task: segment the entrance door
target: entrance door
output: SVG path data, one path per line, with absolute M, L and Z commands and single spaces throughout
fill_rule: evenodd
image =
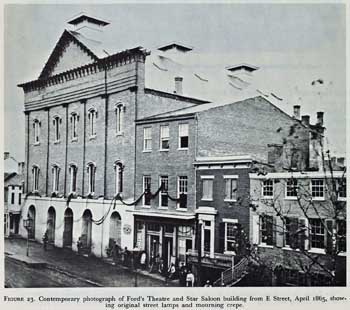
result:
M 159 236 L 155 235 L 149 235 L 149 240 L 148 255 L 151 259 L 150 261 L 154 261 L 153 260 L 157 255 L 159 255 Z
M 204 251 L 209 252 L 210 252 L 210 230 L 208 229 L 204 229 Z
M 72 245 L 73 226 L 73 213 L 71 209 L 69 208 L 67 208 L 64 215 L 64 223 L 63 242 L 63 246 L 66 247 L 71 247 Z
M 173 254 L 173 238 L 171 237 L 164 237 L 164 242 L 163 259 L 164 263 L 167 269 L 168 269 L 171 263 L 171 258 Z
M 35 208 L 33 205 L 29 207 L 27 215 L 27 219 L 31 219 L 32 221 L 32 227 L 28 232 L 28 238 L 31 239 L 35 239 L 35 228 L 36 212 Z
M 121 218 L 119 213 L 115 211 L 115 212 L 112 213 L 110 218 L 109 235 L 109 246 L 112 246 L 116 241 L 116 243 L 120 248 L 121 246 L 121 231 L 122 227 L 121 222 Z
M 55 240 L 55 227 L 56 213 L 54 208 L 52 207 L 50 207 L 48 211 L 47 222 L 47 230 L 48 242 L 54 244 Z
M 91 248 L 92 228 L 92 215 L 91 211 L 87 209 L 87 210 L 84 211 L 82 225 L 82 231 L 81 238 L 82 246 L 89 252 Z

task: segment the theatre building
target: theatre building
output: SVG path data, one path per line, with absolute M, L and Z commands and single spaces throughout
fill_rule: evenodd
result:
M 45 231 L 52 245 L 77 249 L 78 239 L 85 253 L 105 257 L 112 242 L 132 250 L 146 250 L 148 262 L 159 255 L 167 266 L 173 261 L 198 262 L 198 248 L 203 256 L 203 264 L 224 269 L 231 265 L 234 244 L 232 229 L 239 227 L 247 237 L 250 233 L 248 205 L 249 185 L 248 171 L 254 160 L 267 161 L 268 144 L 281 144 L 292 126 L 301 122 L 276 106 L 282 99 L 260 91 L 254 83 L 255 73 L 261 71 L 257 66 L 244 64 L 213 67 L 206 73 L 207 63 L 193 65 L 201 59 L 191 46 L 174 42 L 150 51 L 137 47 L 117 52 L 115 48 L 109 50 L 99 36 L 108 32 L 109 22 L 83 14 L 70 19 L 37 79 L 19 85 L 24 92 L 26 166 L 25 171 L 25 189 L 19 234 L 28 236 L 22 220 L 32 219 L 32 226 L 28 229 L 29 237 L 41 241 Z

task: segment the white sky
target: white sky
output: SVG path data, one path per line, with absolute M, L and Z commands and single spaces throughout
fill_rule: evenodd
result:
M 345 79 L 346 74 L 345 35 L 345 5 L 341 4 L 178 4 L 117 4 L 113 5 L 8 5 L 5 10 L 5 149 L 19 160 L 24 160 L 24 133 L 23 92 L 16 84 L 37 78 L 64 29 L 68 19 L 82 11 L 110 21 L 110 26 L 117 48 L 114 52 L 142 45 L 149 50 L 171 41 L 182 42 L 194 47 L 195 51 L 220 58 L 220 54 L 232 55 L 232 59 L 239 60 L 263 67 L 269 71 L 269 86 L 289 98 L 282 108 L 291 114 L 293 104 L 301 104 L 302 114 L 310 114 L 313 123 L 317 111 L 324 111 L 328 138 L 331 150 L 337 155 L 344 155 L 346 150 L 345 135 L 346 130 L 345 117 L 346 88 Z M 321 89 L 311 88 L 311 81 L 322 78 L 325 82 Z M 316 95 L 320 90 L 321 96 Z

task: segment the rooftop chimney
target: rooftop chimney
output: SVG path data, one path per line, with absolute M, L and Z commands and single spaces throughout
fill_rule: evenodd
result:
M 4 152 L 4 160 L 8 159 L 10 155 L 10 153 L 8 152 Z
M 331 157 L 331 164 L 333 169 L 336 167 L 337 159 L 336 157 Z
M 183 92 L 182 86 L 183 78 L 181 77 L 175 77 L 175 89 L 174 93 L 181 95 L 182 95 L 182 90 Z
M 323 121 L 324 112 L 317 112 L 317 125 L 323 126 L 323 123 L 324 119 Z
M 23 175 L 24 173 L 25 163 L 23 162 L 19 162 L 18 165 L 18 173 L 19 175 Z
M 296 118 L 296 119 L 300 120 L 300 105 L 294 105 L 293 108 L 294 118 Z
M 302 123 L 307 126 L 309 126 L 310 122 L 310 116 L 308 115 L 303 115 L 301 118 Z
M 268 164 L 270 164 L 275 165 L 282 155 L 283 150 L 283 146 L 279 144 L 269 144 L 267 145 L 268 149 Z
M 338 165 L 343 167 L 345 164 L 345 157 L 340 157 L 338 158 L 337 159 L 337 163 Z

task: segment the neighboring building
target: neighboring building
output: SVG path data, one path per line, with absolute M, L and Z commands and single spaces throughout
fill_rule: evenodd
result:
M 207 258 L 202 260 L 202 272 L 207 268 L 207 274 L 214 278 L 219 276 L 220 272 L 232 265 L 232 251 L 227 250 L 228 241 L 224 238 L 233 226 L 243 229 L 244 236 L 249 240 L 249 174 L 253 160 L 268 161 L 267 152 L 270 144 L 279 145 L 285 140 L 293 142 L 294 148 L 298 151 L 309 147 L 309 124 L 287 115 L 263 97 L 259 96 L 231 103 L 207 103 L 146 117 L 136 120 L 136 197 L 140 197 L 147 188 L 155 195 L 146 201 L 143 197 L 142 202 L 136 205 L 134 211 L 137 229 L 135 233 L 135 246 L 146 251 L 149 258 L 159 254 L 168 265 L 172 258 L 196 265 L 198 260 L 197 251 L 199 244 Z M 237 202 L 225 197 L 223 190 L 230 180 L 231 187 L 238 183 Z M 201 241 L 196 240 L 198 221 L 205 223 L 201 226 Z M 207 192 L 203 196 L 215 195 L 210 199 L 201 199 L 203 192 L 202 183 Z M 290 128 L 294 128 L 298 136 L 290 135 Z M 166 184 L 164 194 L 160 188 L 162 183 Z M 181 196 L 186 198 L 182 205 Z
M 346 178 L 344 162 L 344 158 L 340 158 L 337 163 L 333 158 L 331 162 L 327 160 L 319 161 L 319 167 L 313 166 L 315 157 L 310 156 L 310 161 L 307 169 L 297 169 L 285 164 L 286 154 L 289 150 L 287 144 L 276 153 L 275 147 L 270 153 L 270 161 L 268 166 L 257 168 L 257 173 L 250 173 L 250 194 L 252 205 L 250 219 L 250 239 L 253 245 L 257 245 L 257 252 L 259 259 L 259 264 L 266 266 L 272 272 L 268 281 L 270 285 L 315 286 L 340 285 L 346 285 Z M 311 131 L 311 136 L 321 136 L 323 131 L 319 135 L 314 127 Z M 305 149 L 301 152 L 306 154 L 305 159 L 309 150 Z M 317 144 L 311 143 L 313 147 Z
M 201 271 L 203 279 L 215 280 L 219 278 L 222 271 L 239 262 L 242 257 L 242 244 L 245 248 L 249 235 L 249 173 L 251 170 L 253 160 L 251 156 L 242 156 L 236 156 L 208 157 L 197 157 L 195 162 L 196 176 L 196 201 L 198 218 L 201 240 L 196 239 L 201 248 L 195 251 L 191 251 L 188 256 L 188 260 L 194 264 L 198 270 L 198 251 L 203 255 L 201 262 Z
M 5 172 L 4 179 L 4 232 L 5 236 L 15 235 L 19 234 L 19 228 L 21 215 L 21 211 L 23 204 L 24 196 L 23 198 L 24 180 L 24 163 L 22 162 L 19 163 L 8 155 L 8 157 L 5 152 L 5 166 L 8 167 L 7 162 L 10 160 L 16 163 L 16 171 L 10 172 Z M 11 162 L 10 166 L 14 166 Z

